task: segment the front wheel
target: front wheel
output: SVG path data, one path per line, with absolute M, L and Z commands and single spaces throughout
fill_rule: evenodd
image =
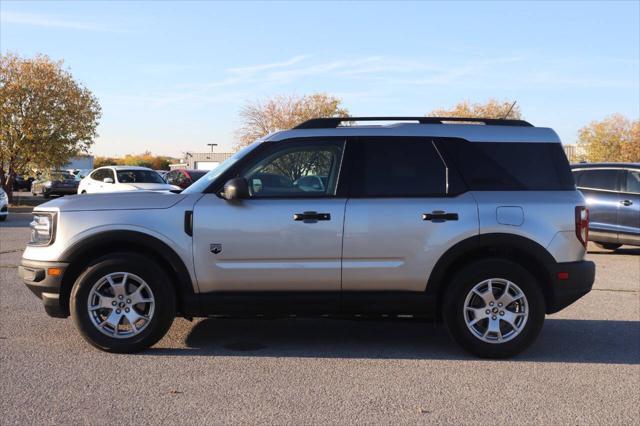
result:
M 545 315 L 545 303 L 542 291 L 535 279 L 528 271 L 513 261 L 499 259 L 487 259 L 472 263 L 455 275 L 445 296 L 443 306 L 443 313 L 445 324 L 453 339 L 468 351 L 480 357 L 493 358 L 503 358 L 515 355 L 523 351 L 534 342 L 542 327 Z
M 72 290 L 70 304 L 72 319 L 83 337 L 92 345 L 104 351 L 122 353 L 132 353 L 148 348 L 161 339 L 171 326 L 175 315 L 175 299 L 173 289 L 164 272 L 158 264 L 147 257 L 132 253 L 117 253 L 100 258 L 92 263 L 76 281 Z

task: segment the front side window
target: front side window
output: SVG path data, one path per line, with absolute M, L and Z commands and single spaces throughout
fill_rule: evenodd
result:
M 636 193 L 640 194 L 640 171 L 636 170 L 629 170 L 627 173 L 626 191 L 632 193 Z
M 157 172 L 150 170 L 118 170 L 117 173 L 118 183 L 157 183 L 161 184 L 165 183 Z
M 614 191 L 618 191 L 618 184 L 619 170 L 611 169 L 594 169 L 592 170 L 584 170 L 580 176 L 577 185 L 579 187 L 584 188 Z
M 446 192 L 446 167 L 429 139 L 397 139 L 385 138 L 354 142 L 355 161 L 352 176 L 351 194 L 356 197 L 423 197 L 444 196 Z
M 241 175 L 247 180 L 252 198 L 287 197 L 318 197 L 335 195 L 344 146 L 344 142 L 306 142 L 302 143 L 290 142 L 282 142 L 276 151 L 271 153 L 244 171 Z

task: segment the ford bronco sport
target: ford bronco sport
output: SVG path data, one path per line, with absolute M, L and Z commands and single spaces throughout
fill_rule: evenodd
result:
M 526 349 L 539 334 L 546 314 L 557 312 L 590 291 L 594 280 L 595 264 L 584 260 L 588 234 L 588 214 L 583 196 L 577 190 L 557 133 L 517 120 L 438 118 L 398 118 L 370 117 L 313 119 L 287 131 L 276 132 L 243 149 L 181 193 L 136 192 L 64 197 L 41 205 L 33 211 L 32 234 L 18 271 L 26 284 L 41 299 L 49 316 L 71 318 L 84 338 L 99 349 L 115 352 L 135 352 L 153 345 L 166 333 L 175 317 L 238 316 L 409 316 L 442 319 L 454 340 L 471 353 L 484 357 L 507 357 Z M 385 125 L 368 121 L 395 121 Z

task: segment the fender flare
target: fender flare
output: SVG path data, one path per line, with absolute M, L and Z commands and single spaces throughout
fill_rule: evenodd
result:
M 550 266 L 557 263 L 551 254 L 540 244 L 528 238 L 518 235 L 503 233 L 491 233 L 477 235 L 461 241 L 450 248 L 442 255 L 434 267 L 427 282 L 426 291 L 427 296 L 435 298 L 439 307 L 442 296 L 446 291 L 451 276 L 465 264 L 478 259 L 490 257 L 502 257 L 516 261 L 524 266 L 537 278 L 541 285 L 546 298 L 549 297 L 549 290 L 552 280 Z
M 75 243 L 62 253 L 59 261 L 69 263 L 69 268 L 65 274 L 61 291 L 61 305 L 63 300 L 67 301 L 64 308 L 68 310 L 68 297 L 73 284 L 86 265 L 99 255 L 115 251 L 122 251 L 122 246 L 127 250 L 151 253 L 154 257 L 172 276 L 176 292 L 178 307 L 178 312 L 185 316 L 196 316 L 201 312 L 197 296 L 194 290 L 194 284 L 188 269 L 185 264 L 175 251 L 169 245 L 155 237 L 138 231 L 124 230 L 110 230 L 93 234 Z

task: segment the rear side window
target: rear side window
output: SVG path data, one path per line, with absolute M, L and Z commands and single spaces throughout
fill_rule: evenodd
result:
M 620 171 L 613 169 L 595 169 L 591 170 L 583 170 L 577 183 L 578 187 L 613 191 L 617 191 Z
M 640 193 L 640 170 L 629 170 L 627 173 L 626 191 L 632 193 Z
M 574 180 L 564 151 L 559 143 L 473 143 L 457 139 L 455 140 L 440 140 L 436 143 L 440 151 L 444 153 L 447 162 L 455 165 L 462 178 L 469 189 L 478 191 L 497 190 L 575 190 Z
M 357 197 L 415 197 L 444 196 L 446 189 L 446 178 L 445 167 L 431 141 L 427 139 L 381 138 L 382 139 L 360 140 L 352 142 L 354 156 L 351 186 L 351 195 Z

